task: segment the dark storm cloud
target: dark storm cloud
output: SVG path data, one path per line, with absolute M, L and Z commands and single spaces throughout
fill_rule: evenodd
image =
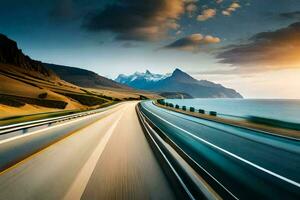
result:
M 90 12 L 87 16 L 83 27 L 91 31 L 110 31 L 117 34 L 117 39 L 124 40 L 141 40 L 139 41 L 157 40 L 166 36 L 168 30 L 174 30 L 179 28 L 177 21 L 179 19 L 180 15 L 184 13 L 184 0 L 122 0 L 115 3 L 108 5 L 104 9 L 92 12 Z
M 232 46 L 217 56 L 220 60 L 219 62 L 233 65 L 240 69 L 236 70 L 242 72 L 261 71 L 278 69 L 282 69 L 293 68 L 299 66 L 300 62 L 300 22 L 291 24 L 287 27 L 273 31 L 259 33 L 251 38 L 248 44 L 244 44 Z
M 219 43 L 220 41 L 221 40 L 217 37 L 215 37 L 208 35 L 204 36 L 201 34 L 193 34 L 180 39 L 179 39 L 168 45 L 163 48 L 168 49 L 175 49 L 179 50 L 196 52 L 199 51 L 201 46 L 207 44 Z

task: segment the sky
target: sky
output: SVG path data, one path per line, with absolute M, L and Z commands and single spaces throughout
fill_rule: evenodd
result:
M 300 0 L 129 0 L 25 0 L 0 0 L 0 32 L 15 40 L 24 53 L 35 59 L 45 62 L 71 66 L 85 68 L 112 79 L 116 78 L 118 74 L 131 74 L 137 71 L 143 71 L 147 69 L 155 73 L 170 73 L 177 67 L 196 78 L 209 80 L 237 90 L 246 98 L 300 98 Z

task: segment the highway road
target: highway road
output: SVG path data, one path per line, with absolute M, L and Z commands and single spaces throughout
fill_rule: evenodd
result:
M 0 141 L 0 200 L 64 199 L 68 200 L 85 199 L 89 200 L 130 199 L 181 199 L 185 198 L 198 199 L 205 197 L 213 199 L 300 199 L 300 141 L 289 139 L 210 121 L 189 116 L 157 107 L 150 101 L 141 102 L 139 107 L 141 112 L 136 113 L 136 106 L 138 102 L 125 102 L 86 116 L 75 118 L 46 127 L 19 135 L 13 135 Z
M 184 152 L 194 161 L 198 164 L 202 176 L 209 179 L 212 187 L 218 192 L 225 194 L 232 199 L 300 199 L 300 141 L 270 135 L 256 131 L 232 126 L 193 117 L 171 111 L 156 106 L 150 101 L 141 103 L 141 110 L 156 129 L 170 139 Z
M 175 199 L 176 195 L 173 188 L 159 164 L 146 139 L 137 117 L 135 109 L 137 102 L 127 102 L 97 114 L 76 119 L 26 134 L 13 137 L 0 141 L 0 165 L 1 169 L 0 180 L 0 199 L 10 200 L 19 199 L 68 199 L 72 200 L 77 199 L 150 199 Z

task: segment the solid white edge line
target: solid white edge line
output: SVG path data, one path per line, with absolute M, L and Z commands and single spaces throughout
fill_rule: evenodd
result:
M 187 154 L 185 155 L 189 157 L 189 159 L 190 159 L 202 170 L 207 174 L 215 181 L 225 190 L 234 198 L 238 200 L 240 198 L 238 198 L 228 189 L 220 182 L 212 175 L 202 166 L 193 159 L 188 155 Z M 145 117 L 152 122 L 146 115 Z M 180 147 L 177 148 L 181 149 L 184 152 Z M 151 126 L 150 128 L 152 129 Z
M 161 120 L 178 129 L 186 133 L 196 139 L 201 141 L 206 144 L 224 153 L 249 165 L 260 170 L 273 176 L 291 184 L 299 188 L 300 188 L 300 183 L 297 182 L 280 175 L 256 164 L 249 161 L 243 158 L 217 146 L 197 136 L 196 136 L 188 131 L 181 128 L 164 119 L 156 114 L 150 111 L 146 108 L 144 107 L 146 110 Z
M 4 126 L 0 126 L 0 135 L 8 134 L 11 132 L 12 132 L 24 129 L 31 128 L 38 126 L 42 126 L 42 125 L 50 123 L 54 123 L 67 120 L 71 120 L 71 119 L 80 117 L 85 116 L 97 114 L 101 113 L 119 106 L 120 105 L 124 104 L 123 103 L 120 103 L 112 105 L 111 106 L 98 109 L 90 111 L 86 111 L 79 113 L 72 114 L 63 116 L 55 117 L 44 119 L 37 120 L 25 122 L 14 124 Z
M 161 149 L 156 142 L 147 128 L 145 129 L 147 133 L 150 137 L 152 141 L 163 157 L 175 175 L 181 184 L 184 189 L 187 193 L 190 198 L 194 200 L 195 199 L 191 193 L 190 192 L 186 185 L 185 185 L 183 181 L 178 174 L 168 159 Z M 147 126 L 149 126 L 148 123 Z
M 207 119 L 200 117 L 198 119 L 204 120 L 208 121 L 225 125 L 230 126 L 236 128 L 245 129 L 250 131 L 257 132 L 263 134 L 270 134 L 268 135 L 278 137 L 282 139 L 286 139 L 296 141 L 300 141 L 300 139 L 293 137 L 282 135 L 281 135 L 274 133 L 257 129 L 243 126 L 232 124 L 227 123 L 219 121 L 216 121 L 212 119 Z M 178 113 L 176 114 L 181 114 L 185 115 L 185 114 L 174 111 L 168 110 L 169 109 L 164 109 L 164 112 L 168 111 Z M 208 127 L 212 127 L 213 126 L 205 125 L 206 124 L 199 122 L 195 121 L 193 122 L 198 123 Z M 154 102 L 152 102 L 153 105 L 159 108 L 161 108 L 160 107 L 154 104 Z M 192 117 L 194 116 L 187 115 L 187 116 Z M 175 114 L 169 113 L 167 114 L 171 114 L 173 115 Z
M 101 116 L 102 115 L 108 112 L 113 110 L 111 109 L 104 111 L 100 113 L 92 115 L 88 115 L 84 117 L 76 119 L 66 122 L 62 124 L 58 124 L 53 126 L 47 127 L 40 130 L 34 131 L 26 134 L 18 135 L 14 137 L 9 138 L 2 140 L 0 140 L 0 145 L 11 141 L 25 137 L 29 137 L 28 136 L 37 134 L 44 131 L 48 131 L 48 130 L 63 126 L 65 126 L 69 124 L 75 123 L 76 122 L 81 121 L 88 118 Z

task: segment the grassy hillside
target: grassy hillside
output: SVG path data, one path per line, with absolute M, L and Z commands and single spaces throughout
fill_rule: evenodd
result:
M 79 111 L 106 106 L 124 100 L 136 100 L 159 97 L 151 93 L 137 91 L 87 70 L 77 68 L 54 65 L 46 65 L 38 61 L 33 60 L 24 54 L 18 47 L 16 42 L 0 34 L 0 121 L 11 117 L 16 118 L 28 119 L 27 115 L 44 117 L 49 116 L 39 113 L 67 113 L 75 110 Z M 27 116 L 24 118 L 19 116 Z
M 102 88 L 106 87 L 110 88 L 127 89 L 127 90 L 132 89 L 127 86 L 118 83 L 105 77 L 101 76 L 94 72 L 87 70 L 79 68 L 60 65 L 50 64 L 43 63 L 49 69 L 53 71 L 62 79 L 68 82 L 76 85 L 81 87 L 90 88 Z

